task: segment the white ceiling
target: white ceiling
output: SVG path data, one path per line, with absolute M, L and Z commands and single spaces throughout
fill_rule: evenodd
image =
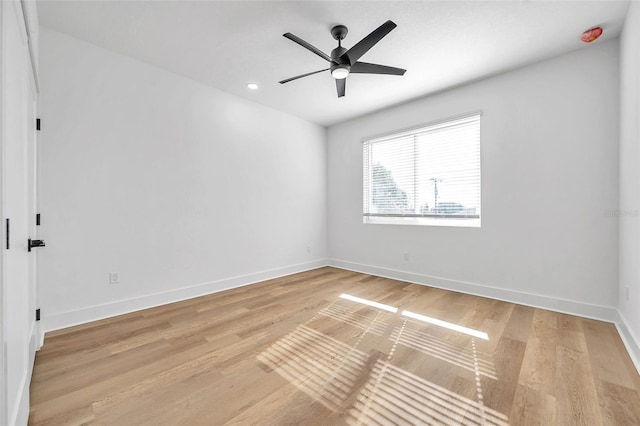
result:
M 40 21 L 42 25 L 146 62 L 245 98 L 326 126 L 377 110 L 570 51 L 590 47 L 578 39 L 581 33 L 592 26 L 601 25 L 605 33 L 596 43 L 618 37 L 628 6 L 628 1 L 294 1 L 49 1 L 45 0 L 38 3 Z M 344 24 L 350 29 L 344 44 L 347 49 L 389 18 L 399 26 L 362 57 L 363 61 L 407 68 L 405 76 L 352 75 L 347 78 L 345 98 L 337 98 L 335 84 L 328 71 L 283 85 L 277 84 L 281 79 L 328 67 L 324 60 L 282 36 L 286 32 L 291 32 L 328 53 L 337 45 L 328 30 L 335 24 Z M 248 82 L 258 82 L 260 89 L 252 92 L 245 87 Z

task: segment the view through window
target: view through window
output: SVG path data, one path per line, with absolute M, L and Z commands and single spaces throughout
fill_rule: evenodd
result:
M 364 201 L 363 215 L 365 223 L 381 223 L 458 226 L 480 226 L 480 113 L 439 122 L 413 130 L 365 141 L 363 145 L 364 176 L 363 189 Z

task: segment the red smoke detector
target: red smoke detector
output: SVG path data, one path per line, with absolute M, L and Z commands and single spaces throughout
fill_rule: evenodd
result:
M 589 43 L 594 41 L 602 35 L 603 31 L 604 30 L 600 27 L 595 27 L 583 32 L 581 36 L 581 40 L 584 42 Z

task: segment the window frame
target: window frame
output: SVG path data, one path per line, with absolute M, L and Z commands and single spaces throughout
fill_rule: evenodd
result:
M 466 113 L 447 117 L 410 127 L 363 138 L 361 142 L 362 164 L 362 217 L 364 225 L 408 225 L 429 226 L 462 227 L 481 228 L 482 214 L 482 110 L 475 110 Z M 399 138 L 408 135 L 413 135 L 426 131 L 430 128 L 444 126 L 448 123 L 473 117 L 478 117 L 478 133 L 479 137 L 478 144 L 478 182 L 479 186 L 478 193 L 478 215 L 459 214 L 446 215 L 430 214 L 375 214 L 366 212 L 365 203 L 366 176 L 368 175 L 370 183 L 372 170 L 365 170 L 365 147 L 377 141 L 395 137 Z

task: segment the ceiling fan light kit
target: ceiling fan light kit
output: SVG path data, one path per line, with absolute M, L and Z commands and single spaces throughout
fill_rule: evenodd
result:
M 348 50 L 341 45 L 349 30 L 343 25 L 337 25 L 331 28 L 331 34 L 338 42 L 338 47 L 332 50 L 331 55 L 327 55 L 319 49 L 291 33 L 286 33 L 282 35 L 317 55 L 330 63 L 330 67 L 320 70 L 300 75 L 280 81 L 280 85 L 294 80 L 329 70 L 336 83 L 338 97 L 344 97 L 346 86 L 346 78 L 353 73 L 368 74 L 404 75 L 405 69 L 397 68 L 383 65 L 359 62 L 360 58 L 392 30 L 396 27 L 396 24 L 388 20 Z
M 342 66 L 337 66 L 331 70 L 331 72 L 332 76 L 336 79 L 344 79 L 348 76 L 350 71 L 348 66 L 344 66 L 340 65 Z

